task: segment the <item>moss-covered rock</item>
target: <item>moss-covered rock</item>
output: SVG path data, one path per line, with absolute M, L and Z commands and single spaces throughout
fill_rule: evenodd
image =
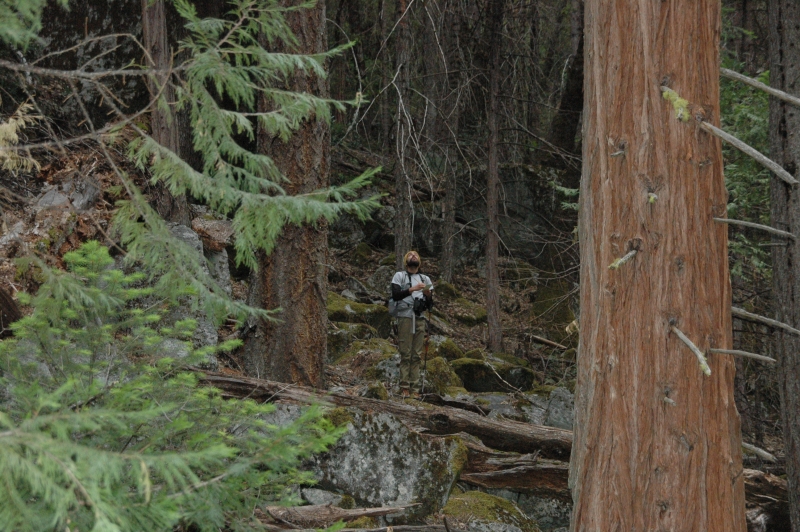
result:
M 429 348 L 429 356 L 440 357 L 444 358 L 447 360 L 454 360 L 465 357 L 463 351 L 457 346 L 453 340 L 444 336 L 437 335 L 433 335 L 430 337 Z
M 371 260 L 372 248 L 365 242 L 360 242 L 356 247 L 352 257 L 355 263 L 359 265 L 364 265 L 368 264 Z
M 464 298 L 459 298 L 454 301 L 452 313 L 455 318 L 460 322 L 469 326 L 474 326 L 487 321 L 487 312 L 485 308 Z
M 535 373 L 528 368 L 502 362 L 492 361 L 485 361 L 468 358 L 463 358 L 451 362 L 451 366 L 463 383 L 465 388 L 472 392 L 503 392 L 514 391 L 509 386 L 523 391 L 531 389 L 535 381 Z
M 399 355 L 395 346 L 387 340 L 380 338 L 375 338 L 365 341 L 355 341 L 350 346 L 336 361 L 336 365 L 349 367 L 354 376 L 372 380 L 397 380 L 399 372 Z
M 521 260 L 508 260 L 501 265 L 500 272 L 500 276 L 503 281 L 508 281 L 512 288 L 523 290 L 529 289 L 537 286 L 539 276 L 537 270 L 532 266 L 526 262 Z
M 487 356 L 486 352 L 480 348 L 476 348 L 468 351 L 464 353 L 464 358 L 469 358 L 477 360 L 486 360 Z
M 444 281 L 439 281 L 441 282 L 436 283 L 435 292 L 436 296 L 444 300 L 449 301 L 455 300 L 461 297 L 461 293 L 454 285 Z
M 383 305 L 364 304 L 351 301 L 333 292 L 329 292 L 327 299 L 327 310 L 329 321 L 356 323 L 362 323 L 374 327 L 382 338 L 388 338 L 391 331 L 391 319 L 388 313 L 388 308 Z
M 525 367 L 530 367 L 530 363 L 528 361 L 512 355 L 504 353 L 493 353 L 492 357 L 503 361 L 510 364 Z
M 378 521 L 373 517 L 367 517 L 365 516 L 346 523 L 345 527 L 353 529 L 373 529 L 378 527 Z
M 383 266 L 393 266 L 395 263 L 396 257 L 395 253 L 391 253 L 380 261 L 380 265 Z
M 354 420 L 351 427 L 328 452 L 313 458 L 314 470 L 321 489 L 351 494 L 361 506 L 387 506 L 419 503 L 400 516 L 386 516 L 393 525 L 416 520 L 441 510 L 467 460 L 467 449 L 458 437 L 430 439 L 410 430 L 393 416 L 381 413 L 372 415 L 355 409 L 350 409 Z
M 462 382 L 444 358 L 437 357 L 427 361 L 426 366 L 426 391 L 431 390 L 439 394 L 445 394 L 448 388 L 453 387 L 463 387 Z
M 345 352 L 355 340 L 367 340 L 373 338 L 377 338 L 379 335 L 376 329 L 369 325 L 361 323 L 331 322 L 327 332 L 328 342 L 328 354 L 331 359 L 335 360 Z
M 379 381 L 376 381 L 369 384 L 365 393 L 364 392 L 364 397 L 382 400 L 388 400 L 388 392 L 386 388 L 383 383 Z
M 340 427 L 344 426 L 353 421 L 353 416 L 346 408 L 342 407 L 338 407 L 330 410 L 325 413 L 324 417 L 329 421 L 336 427 Z
M 500 532 L 541 532 L 538 523 L 524 514 L 518 507 L 508 500 L 477 491 L 470 491 L 465 493 L 452 496 L 442 510 L 443 514 L 464 525 L 469 524 L 469 530 L 482 530 Z M 507 527 L 495 526 L 499 524 Z

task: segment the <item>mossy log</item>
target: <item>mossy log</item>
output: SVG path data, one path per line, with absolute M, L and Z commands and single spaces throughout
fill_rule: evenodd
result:
M 361 508 L 345 509 L 330 505 L 309 505 L 311 506 L 283 507 L 274 506 L 265 508 L 263 516 L 259 516 L 263 522 L 273 524 L 279 527 L 283 525 L 292 525 L 295 529 L 300 527 L 313 528 L 320 528 L 329 526 L 339 521 L 350 521 L 362 517 L 376 517 L 403 512 L 408 506 L 370 508 Z
M 480 439 L 485 445 L 498 450 L 524 453 L 538 452 L 543 458 L 568 460 L 572 443 L 572 431 L 508 420 L 493 419 L 471 412 L 444 406 L 418 405 L 356 397 L 338 393 L 323 394 L 311 388 L 244 377 L 236 377 L 197 370 L 203 373 L 205 382 L 222 390 L 224 395 L 237 398 L 246 397 L 256 400 L 307 403 L 329 403 L 334 405 L 355 407 L 370 412 L 383 412 L 393 415 L 407 424 L 425 429 L 428 434 L 443 435 L 464 432 Z

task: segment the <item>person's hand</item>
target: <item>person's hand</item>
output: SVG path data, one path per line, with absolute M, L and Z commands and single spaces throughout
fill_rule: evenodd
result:
M 425 283 L 418 283 L 409 289 L 409 292 L 413 292 L 412 293 L 420 290 L 424 290 L 425 286 Z
M 424 288 L 423 293 L 426 297 L 430 297 L 431 295 L 431 290 L 429 289 L 425 289 Z

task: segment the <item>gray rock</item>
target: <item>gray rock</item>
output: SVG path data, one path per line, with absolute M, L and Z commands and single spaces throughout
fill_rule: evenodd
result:
M 480 521 L 476 520 L 470 522 L 467 527 L 468 532 L 522 532 L 522 529 L 514 525 L 504 523 Z
M 547 417 L 547 410 L 549 402 L 546 398 L 535 395 L 529 395 L 525 397 L 530 403 L 530 405 L 525 405 L 521 407 L 521 409 L 526 421 L 531 424 L 544 425 Z
M 36 206 L 41 209 L 59 207 L 67 205 L 69 202 L 69 197 L 65 194 L 59 191 L 57 187 L 53 187 L 43 194 L 37 202 Z
M 78 212 L 82 212 L 92 208 L 99 198 L 101 193 L 101 188 L 98 182 L 91 178 L 86 178 L 70 183 L 69 198 L 73 206 Z M 64 190 L 67 190 L 65 185 Z
M 386 517 L 387 522 L 397 524 L 429 515 L 443 507 L 466 459 L 466 450 L 458 439 L 428 439 L 410 430 L 394 417 L 383 413 L 373 415 L 351 409 L 352 421 L 347 432 L 328 453 L 315 459 L 315 469 L 320 488 L 351 494 L 361 505 L 386 506 L 416 503 L 421 505 L 409 509 L 402 515 L 391 515 Z
M 367 285 L 381 294 L 389 295 L 391 282 L 396 272 L 394 266 L 385 265 L 379 267 L 369 278 L 367 281 Z
M 356 218 L 351 215 L 342 215 L 332 224 L 328 233 L 328 240 L 331 247 L 339 249 L 349 249 L 353 248 L 363 241 L 365 237 L 362 224 Z
M 555 388 L 550 395 L 550 400 L 547 411 L 547 415 L 544 424 L 550 426 L 569 430 L 573 430 L 574 414 L 574 395 L 564 388 Z
M 341 292 L 341 296 L 352 301 L 358 301 L 358 299 L 356 295 L 350 290 L 346 289 Z
M 400 364 L 400 356 L 399 353 L 390 358 L 383 360 L 376 365 L 377 376 L 380 380 L 392 382 L 399 382 L 399 376 L 400 372 L 399 368 Z
M 275 410 L 268 414 L 262 416 L 261 419 L 267 423 L 280 427 L 284 427 L 298 420 L 301 416 L 304 410 L 304 408 L 298 405 L 279 403 L 275 405 Z
M 228 296 L 232 296 L 232 286 L 228 258 L 228 252 L 224 248 L 219 252 L 206 252 L 205 255 L 208 262 L 208 266 L 212 277 L 219 285 Z
M 568 527 L 570 522 L 570 517 L 572 509 L 572 504 L 558 500 L 542 498 L 527 494 L 503 489 L 487 489 L 485 492 L 508 500 L 512 502 L 526 515 L 536 521 L 539 525 L 543 532 L 554 531 L 563 527 Z
M 342 503 L 343 496 L 332 492 L 314 488 L 305 488 L 301 490 L 301 497 L 307 502 L 312 505 L 327 505 L 338 506 Z

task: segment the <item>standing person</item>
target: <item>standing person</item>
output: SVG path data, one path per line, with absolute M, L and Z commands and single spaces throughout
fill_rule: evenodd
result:
M 400 386 L 403 396 L 419 393 L 421 387 L 420 376 L 420 356 L 422 352 L 427 328 L 427 321 L 422 317 L 422 313 L 433 306 L 432 289 L 432 283 L 429 277 L 419 272 L 421 261 L 419 254 L 415 251 L 409 251 L 404 258 L 405 271 L 399 271 L 394 275 L 391 285 L 392 299 L 397 303 L 397 311 L 400 360 Z

